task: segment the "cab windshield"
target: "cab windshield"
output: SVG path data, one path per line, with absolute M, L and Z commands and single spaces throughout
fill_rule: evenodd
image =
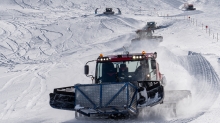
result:
M 150 64 L 147 60 L 142 60 L 140 61 L 132 61 L 114 62 L 98 62 L 96 68 L 96 83 L 114 82 L 121 82 L 138 81 L 142 81 L 146 79 L 146 75 L 151 71 L 149 67 L 149 63 Z

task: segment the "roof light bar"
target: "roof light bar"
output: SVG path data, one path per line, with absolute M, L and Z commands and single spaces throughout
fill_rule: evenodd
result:
M 99 61 L 108 61 L 112 60 L 108 57 L 102 57 L 97 59 Z

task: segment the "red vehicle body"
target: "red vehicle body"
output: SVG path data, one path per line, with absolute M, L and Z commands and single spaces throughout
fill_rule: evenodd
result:
M 55 88 L 53 93 L 50 93 L 50 106 L 54 108 L 59 109 L 70 110 L 75 111 L 76 115 L 75 117 L 78 118 L 79 117 L 78 113 L 90 117 L 106 117 L 115 119 L 116 118 L 125 118 L 129 117 L 138 116 L 138 115 L 142 108 L 149 106 L 153 106 L 158 104 L 162 104 L 164 99 L 164 93 L 165 77 L 160 73 L 159 69 L 159 65 L 156 61 L 157 53 L 145 53 L 144 51 L 141 53 L 134 53 L 130 54 L 128 53 L 120 55 L 113 55 L 103 56 L 102 54 L 95 60 L 87 62 L 84 68 L 85 75 L 92 78 L 93 84 L 78 84 L 69 87 Z M 89 68 L 88 63 L 95 61 L 96 65 L 95 76 L 89 75 Z
M 137 53 L 118 55 L 111 55 L 103 57 L 103 55 L 99 55 L 101 56 L 97 59 L 97 68 L 99 63 L 114 63 L 114 68 L 119 70 L 115 70 L 114 72 L 120 71 L 120 66 L 116 66 L 119 65 L 124 64 L 127 68 L 128 69 L 134 69 L 127 72 L 129 73 L 126 74 L 130 75 L 130 77 L 129 81 L 132 81 L 132 77 L 134 76 L 135 72 L 136 69 L 140 66 L 140 62 L 142 62 L 145 66 L 147 68 L 143 68 L 142 73 L 146 74 L 146 77 L 149 73 L 149 77 L 147 78 L 142 78 L 142 80 L 133 78 L 133 81 L 141 80 L 140 81 L 152 80 L 157 81 L 162 81 L 163 77 L 159 70 L 159 65 L 156 61 L 157 53 L 145 53 L 144 51 L 141 53 Z M 96 70 L 95 83 L 100 83 L 96 80 L 98 79 L 97 73 L 100 71 L 98 69 Z M 132 63 L 130 62 L 135 62 L 131 65 L 128 65 Z

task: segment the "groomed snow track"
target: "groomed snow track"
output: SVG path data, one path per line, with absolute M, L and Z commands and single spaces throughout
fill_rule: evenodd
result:
M 170 122 L 175 123 L 184 122 L 188 122 L 192 121 L 206 113 L 207 110 L 211 107 L 218 97 L 219 95 L 219 86 L 220 88 L 219 82 L 219 78 L 217 74 L 207 59 L 200 54 L 196 53 L 191 53 L 187 56 L 181 57 L 178 59 L 180 63 L 195 79 L 192 84 L 195 85 L 195 90 L 192 96 L 192 99 L 199 101 L 200 99 L 200 102 L 203 102 L 203 105 L 199 107 L 200 106 L 196 107 L 201 109 L 199 113 L 198 111 L 196 114 L 196 116 L 184 119 L 178 119 L 170 121 Z M 193 104 L 193 106 L 198 106 L 195 104 Z
M 197 95 L 201 95 L 204 98 L 206 98 L 206 96 L 210 98 L 210 95 L 213 100 L 209 100 L 212 102 L 216 99 L 219 93 L 219 78 L 217 74 L 212 66 L 206 58 L 201 55 L 202 54 L 195 54 L 189 55 L 185 57 L 181 57 L 180 60 L 182 61 L 182 65 L 189 71 L 189 73 L 195 77 L 197 81 L 194 81 L 195 84 L 198 85 L 198 89 L 195 94 Z M 203 91 L 206 90 L 206 92 Z M 211 96 L 210 94 L 211 92 Z

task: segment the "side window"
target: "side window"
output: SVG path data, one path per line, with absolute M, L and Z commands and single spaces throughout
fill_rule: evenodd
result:
M 98 73 L 97 74 L 97 78 L 103 77 L 102 76 L 102 63 L 98 63 L 97 68 Z
M 148 73 L 150 73 L 152 71 L 151 64 L 151 59 L 148 59 L 148 65 L 149 69 Z
M 151 59 L 148 60 L 149 64 L 149 69 L 151 80 L 156 80 L 157 76 L 156 75 L 156 69 L 152 69 L 151 66 Z

